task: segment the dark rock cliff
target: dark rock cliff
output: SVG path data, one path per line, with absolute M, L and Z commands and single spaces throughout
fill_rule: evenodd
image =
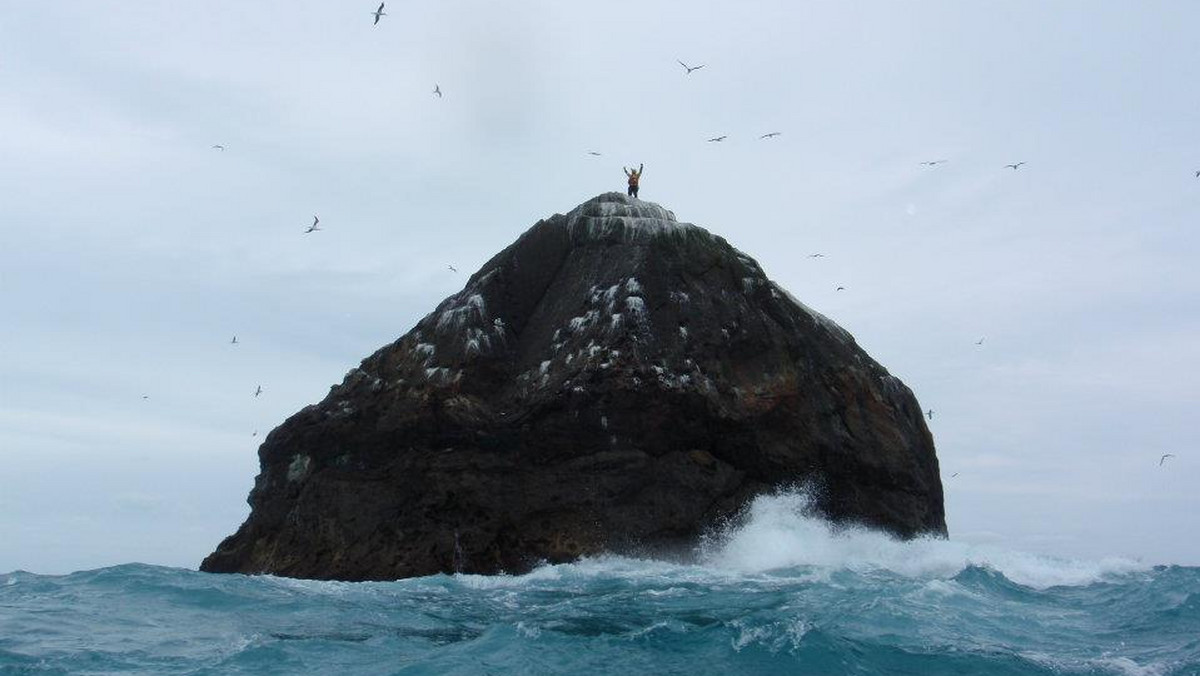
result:
M 253 513 L 203 564 L 202 570 L 352 580 L 387 579 L 444 572 L 520 572 L 541 561 L 566 561 L 588 553 L 683 545 L 761 493 L 781 484 L 808 482 L 817 487 L 815 508 L 833 521 L 867 524 L 903 536 L 945 533 L 942 490 L 933 442 L 912 392 L 860 349 L 850 335 L 770 282 L 755 262 L 703 228 L 681 223 L 659 206 L 610 192 L 536 224 L 401 338 L 367 358 L 320 402 L 295 414 L 269 435 L 259 451 L 261 470 L 249 498 Z

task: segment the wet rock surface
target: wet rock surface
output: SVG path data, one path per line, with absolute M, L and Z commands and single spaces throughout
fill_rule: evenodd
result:
M 201 566 L 202 570 L 345 580 L 389 579 L 445 572 L 522 572 L 542 561 L 562 562 L 587 554 L 687 548 L 707 527 L 736 513 L 751 497 L 782 485 L 806 483 L 814 488 L 816 510 L 834 521 L 871 525 L 905 537 L 945 533 L 942 489 L 932 440 L 912 392 L 860 349 L 849 334 L 769 281 L 756 262 L 700 227 L 677 222 L 670 211 L 610 192 L 535 225 L 404 336 L 364 360 L 322 402 L 299 411 L 271 433 L 259 450 L 261 469 L 249 498 L 252 514 Z

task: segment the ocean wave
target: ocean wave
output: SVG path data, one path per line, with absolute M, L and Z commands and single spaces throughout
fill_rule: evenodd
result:
M 803 581 L 827 581 L 839 571 L 867 574 L 883 572 L 916 579 L 952 579 L 968 570 L 979 569 L 994 571 L 1016 584 L 1039 590 L 1062 586 L 1086 586 L 1117 576 L 1150 570 L 1149 565 L 1129 559 L 1113 557 L 1094 560 L 1063 558 L 1006 549 L 1000 546 L 971 544 L 935 537 L 901 540 L 883 532 L 862 527 L 836 526 L 813 514 L 810 497 L 804 490 L 794 489 L 758 496 L 736 517 L 707 534 L 691 562 L 612 555 L 590 556 L 573 563 L 543 565 L 521 576 L 457 576 L 463 585 L 481 589 L 589 580 L 598 577 L 623 577 L 631 579 L 663 577 L 700 584 L 765 576 Z
M 1196 676 L 1200 667 L 1200 569 L 1177 566 L 1150 568 L 1125 560 L 1078 561 L 936 539 L 900 540 L 867 529 L 837 528 L 813 516 L 803 491 L 784 491 L 755 499 L 740 516 L 714 530 L 690 559 L 659 560 L 624 556 L 597 556 L 569 564 L 545 565 L 519 576 L 440 575 L 389 582 L 328 582 L 265 576 L 220 575 L 134 564 L 53 577 L 19 572 L 0 577 L 0 673 L 258 674 L 327 673 L 362 675 L 477 673 L 615 674 L 643 673 L 950 674 L 1111 674 L 1115 676 Z
M 713 539 L 695 564 L 607 556 L 538 569 L 525 576 L 434 576 L 390 582 L 347 583 L 292 580 L 267 576 L 213 575 L 186 570 L 129 565 L 62 576 L 10 575 L 17 583 L 0 585 L 0 673 L 259 674 L 324 673 L 357 674 L 524 673 L 571 674 L 687 673 L 691 676 L 734 673 L 1109 674 L 1121 676 L 1171 676 L 1200 673 L 1200 619 L 1194 610 L 1200 594 L 1200 569 L 1171 567 L 1111 577 L 1101 584 L 1034 589 L 963 556 L 946 565 L 911 565 L 903 575 L 888 567 L 900 555 L 886 547 L 870 564 L 839 559 L 831 551 L 863 552 L 863 543 L 836 542 L 838 538 L 878 537 L 833 530 L 814 541 L 826 548 L 820 556 L 764 558 L 758 552 L 734 550 L 754 543 L 753 526 L 763 527 L 761 512 Z
M 757 497 L 739 516 L 707 538 L 701 553 L 702 565 L 722 570 L 755 573 L 786 569 L 849 570 L 859 572 L 884 571 L 915 578 L 951 578 L 971 567 L 995 570 L 1016 583 L 1038 589 L 1060 586 L 1089 585 L 1111 576 L 1146 570 L 1148 566 L 1139 562 L 1120 558 L 1108 558 L 1096 561 L 1061 558 L 1009 550 L 997 546 L 973 545 L 935 537 L 900 540 L 882 532 L 860 527 L 836 527 L 813 514 L 809 495 L 804 490 L 787 490 Z

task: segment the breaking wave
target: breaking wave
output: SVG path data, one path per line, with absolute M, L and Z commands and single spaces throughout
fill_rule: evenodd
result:
M 881 570 L 909 577 L 951 577 L 970 567 L 981 567 L 999 572 L 1013 582 L 1039 589 L 1063 585 L 1086 585 L 1102 580 L 1105 576 L 1145 570 L 1148 566 L 1128 559 L 1112 558 L 1097 561 L 1075 560 L 1013 551 L 995 546 L 972 545 L 934 537 L 899 540 L 879 531 L 855 527 L 836 527 L 813 515 L 808 494 L 802 490 L 789 490 L 758 497 L 736 520 L 707 539 L 701 561 L 714 568 L 747 573 L 755 573 L 798 567 L 865 572 Z

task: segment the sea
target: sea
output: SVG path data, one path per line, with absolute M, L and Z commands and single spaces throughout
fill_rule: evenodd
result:
M 441 575 L 387 582 L 354 583 L 298 580 L 269 576 L 213 575 L 186 569 L 130 564 L 57 576 L 15 572 L 0 575 L 0 675 L 183 675 L 252 674 L 383 675 L 572 674 L 602 675 L 863 674 L 1053 674 L 1200 675 L 1200 568 L 1147 565 L 1124 559 L 1089 561 L 1064 559 L 937 539 L 902 542 L 869 530 L 834 528 L 810 515 L 804 494 L 784 492 L 756 499 L 741 516 L 715 530 L 689 558 L 671 560 L 606 555 L 510 576 Z

